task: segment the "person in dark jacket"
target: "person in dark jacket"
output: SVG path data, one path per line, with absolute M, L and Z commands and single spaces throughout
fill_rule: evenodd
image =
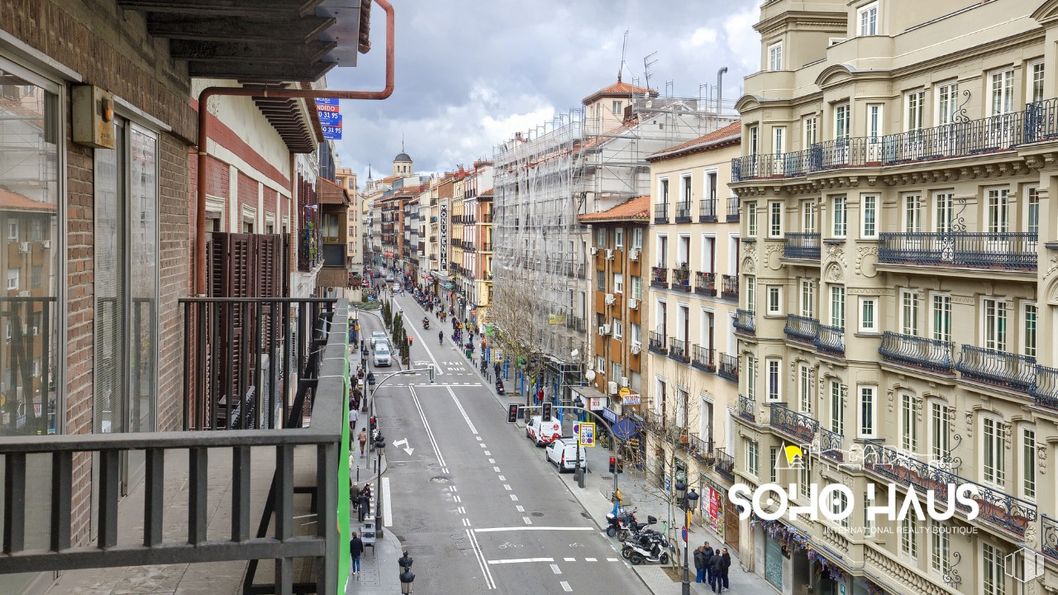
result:
M 703 546 L 703 555 L 704 581 L 712 586 L 712 573 L 710 567 L 710 563 L 714 555 L 714 551 L 711 545 L 706 542 Z
M 358 511 L 359 521 L 363 522 L 365 518 L 369 513 L 370 509 L 370 496 L 368 491 L 364 490 L 360 494 L 358 503 L 359 507 Z
M 364 549 L 364 545 L 358 534 L 354 531 L 350 544 L 350 548 L 352 559 L 352 567 L 353 575 L 359 575 L 360 571 L 360 559 Z
M 709 562 L 708 569 L 710 575 L 709 580 L 710 589 L 714 592 L 719 593 L 721 590 L 722 581 L 721 580 L 723 564 L 722 563 L 722 556 L 718 554 L 714 554 Z
M 725 589 L 729 589 L 729 569 L 731 565 L 731 557 L 726 547 L 722 549 L 721 560 L 721 574 L 720 581 L 722 582 L 722 586 L 721 590 Z
M 695 583 L 703 583 L 704 579 L 705 570 L 704 553 L 703 555 L 704 546 L 699 546 L 699 548 L 695 549 L 693 553 L 693 557 L 696 574 Z

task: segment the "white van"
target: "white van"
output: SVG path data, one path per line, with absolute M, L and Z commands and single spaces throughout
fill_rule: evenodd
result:
M 392 365 L 391 355 L 388 343 L 384 342 L 378 342 L 375 346 L 373 356 L 374 365 L 377 367 L 387 367 Z
M 558 467 L 559 472 L 571 471 L 575 471 L 575 462 L 577 458 L 577 442 L 575 437 L 565 437 L 553 441 L 546 449 L 546 460 L 554 464 Z M 587 469 L 586 452 L 586 448 L 581 447 L 579 454 L 580 465 L 582 469 Z
M 526 436 L 538 446 L 545 446 L 551 443 L 555 440 L 561 437 L 561 423 L 555 418 L 548 422 L 543 422 L 540 415 L 532 417 L 526 428 Z

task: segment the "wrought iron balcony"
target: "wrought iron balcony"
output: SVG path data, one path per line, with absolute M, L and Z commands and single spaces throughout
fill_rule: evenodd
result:
M 726 222 L 730 223 L 733 222 L 739 222 L 740 218 L 740 204 L 738 196 L 727 198 L 727 207 Z
M 1000 233 L 978 232 L 896 232 L 898 233 L 880 233 L 879 262 L 889 264 L 902 264 L 926 266 L 956 267 L 993 270 L 1035 271 L 1037 267 L 1037 234 L 1028 232 L 1006 232 Z
M 714 350 L 695 344 L 692 349 L 691 365 L 708 373 L 715 373 L 716 367 L 714 360 Z
M 713 449 L 713 444 L 712 440 L 707 441 L 695 434 L 688 434 L 687 452 L 702 462 L 707 462 L 712 459 Z
M 670 358 L 685 363 L 689 362 L 690 359 L 686 341 L 673 337 L 669 339 L 669 349 L 668 354 Z
M 734 458 L 723 448 L 718 448 L 714 450 L 714 468 L 718 474 L 730 481 L 734 482 Z
M 725 299 L 736 300 L 737 302 L 739 295 L 739 280 L 737 275 L 723 275 L 721 281 L 722 281 L 721 292 L 721 297 Z
M 695 283 L 694 292 L 702 295 L 715 296 L 716 292 L 716 274 L 709 272 L 695 272 Z
M 677 201 L 675 208 L 675 223 L 687 223 L 691 222 L 691 201 Z
M 738 416 L 752 423 L 756 423 L 756 400 L 740 394 L 738 400 Z
M 887 135 L 882 137 L 880 147 L 869 146 L 868 149 L 876 151 L 880 148 L 879 154 L 867 153 L 870 160 L 878 160 L 885 166 L 991 153 L 1009 150 L 1022 142 L 1024 133 L 1023 112 L 1015 112 L 974 120 L 951 123 L 935 127 Z
M 1028 392 L 1036 380 L 1036 358 L 992 349 L 962 345 L 960 361 L 955 366 L 964 378 L 986 383 L 1021 392 Z
M 704 199 L 700 202 L 700 206 L 698 220 L 701 223 L 714 223 L 718 221 L 716 209 L 716 199 Z
M 666 339 L 665 334 L 654 331 L 650 331 L 649 338 L 648 349 L 652 352 L 663 355 L 667 354 Z
M 784 330 L 785 335 L 794 340 L 814 344 L 816 338 L 818 334 L 819 324 L 818 320 L 811 318 L 798 315 L 788 314 Z
M 719 355 L 718 375 L 737 384 L 739 380 L 739 376 L 738 359 L 737 355 L 731 355 L 724 353 Z
M 954 367 L 954 343 L 885 331 L 883 335 L 879 352 L 883 360 L 923 369 L 942 374 L 952 374 Z
M 1054 560 L 1058 561 L 1058 519 L 1043 514 L 1041 517 L 1041 548 L 1043 553 Z
M 840 327 L 824 325 L 820 325 L 818 334 L 814 342 L 815 347 L 820 351 L 832 354 L 844 354 L 844 329 Z
M 840 463 L 844 461 L 843 436 L 839 434 L 820 426 L 818 430 L 819 434 L 818 454 Z
M 1038 406 L 1054 410 L 1058 410 L 1058 369 L 1037 365 L 1036 370 L 1035 380 L 1033 384 L 1030 388 L 1030 393 Z
M 651 286 L 654 287 L 667 289 L 669 286 L 669 269 L 659 266 L 651 267 Z
M 770 426 L 800 441 L 801 444 L 811 444 L 820 426 L 818 421 L 807 415 L 792 410 L 784 403 L 770 403 Z
M 785 234 L 783 254 L 783 258 L 792 259 L 820 261 L 820 248 L 821 246 L 819 233 L 810 233 L 793 232 Z
M 759 179 L 795 177 L 804 175 L 809 171 L 810 159 L 810 152 L 806 150 L 792 152 L 748 155 L 732 159 L 732 181 L 736 182 Z
M 664 203 L 659 203 L 654 205 L 654 224 L 664 224 L 669 222 L 668 217 L 668 202 Z
M 736 331 L 742 332 L 751 335 L 755 334 L 755 313 L 751 311 L 743 309 L 737 309 L 733 317 L 733 325 Z
M 1058 98 L 1051 98 L 1027 104 L 1024 117 L 1024 143 L 1031 143 L 1052 140 L 1058 137 Z
M 689 269 L 685 267 L 671 269 L 671 278 L 672 280 L 671 289 L 689 292 L 691 291 L 690 280 L 690 273 Z
M 902 486 L 915 488 L 920 494 L 933 489 L 937 502 L 947 502 L 949 498 L 956 502 L 955 509 L 965 514 L 969 508 L 947 493 L 950 488 L 967 485 L 976 487 L 976 495 L 972 496 L 977 502 L 979 510 L 976 522 L 987 522 L 1020 537 L 1025 537 L 1026 528 L 1038 518 L 1037 504 L 1007 494 L 998 489 L 969 480 L 947 470 L 921 461 L 911 454 L 894 449 L 875 442 L 869 442 L 863 445 L 863 466 L 866 471 L 874 474 L 887 482 L 891 481 Z

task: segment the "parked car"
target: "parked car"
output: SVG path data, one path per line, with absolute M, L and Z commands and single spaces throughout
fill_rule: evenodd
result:
M 545 446 L 557 439 L 561 437 L 561 423 L 556 419 L 546 422 L 542 422 L 541 416 L 533 416 L 526 427 L 526 436 L 538 446 Z
M 372 331 L 370 338 L 370 344 L 372 351 L 378 342 L 384 342 L 388 344 L 389 340 L 387 334 L 383 331 Z
M 392 365 L 392 361 L 391 354 L 388 342 L 380 342 L 375 345 L 373 356 L 373 362 L 376 367 L 388 367 Z
M 577 457 L 577 443 L 576 438 L 571 436 L 557 439 L 552 442 L 547 447 L 545 452 L 546 460 L 557 466 L 559 472 L 574 471 L 575 469 Z M 581 448 L 579 454 L 580 465 L 582 469 L 587 469 L 586 452 L 586 448 Z

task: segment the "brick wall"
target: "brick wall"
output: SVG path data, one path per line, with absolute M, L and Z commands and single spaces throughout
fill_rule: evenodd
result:
M 258 192 L 259 182 L 239 171 L 237 185 L 238 191 L 236 212 L 238 225 L 237 228 L 231 231 L 238 233 L 242 233 L 244 206 L 249 207 L 256 213 L 258 205 Z M 254 226 L 254 233 L 261 233 L 258 225 Z
M 186 257 L 190 250 L 188 214 L 195 212 L 188 200 L 188 154 L 184 143 L 173 135 L 162 134 L 159 143 L 160 182 L 159 203 L 159 257 L 160 277 L 159 336 L 163 338 L 159 343 L 159 387 L 157 428 L 161 431 L 179 430 L 182 425 L 183 332 L 182 313 L 176 300 L 189 295 L 190 287 L 185 281 L 193 270 L 192 262 Z

